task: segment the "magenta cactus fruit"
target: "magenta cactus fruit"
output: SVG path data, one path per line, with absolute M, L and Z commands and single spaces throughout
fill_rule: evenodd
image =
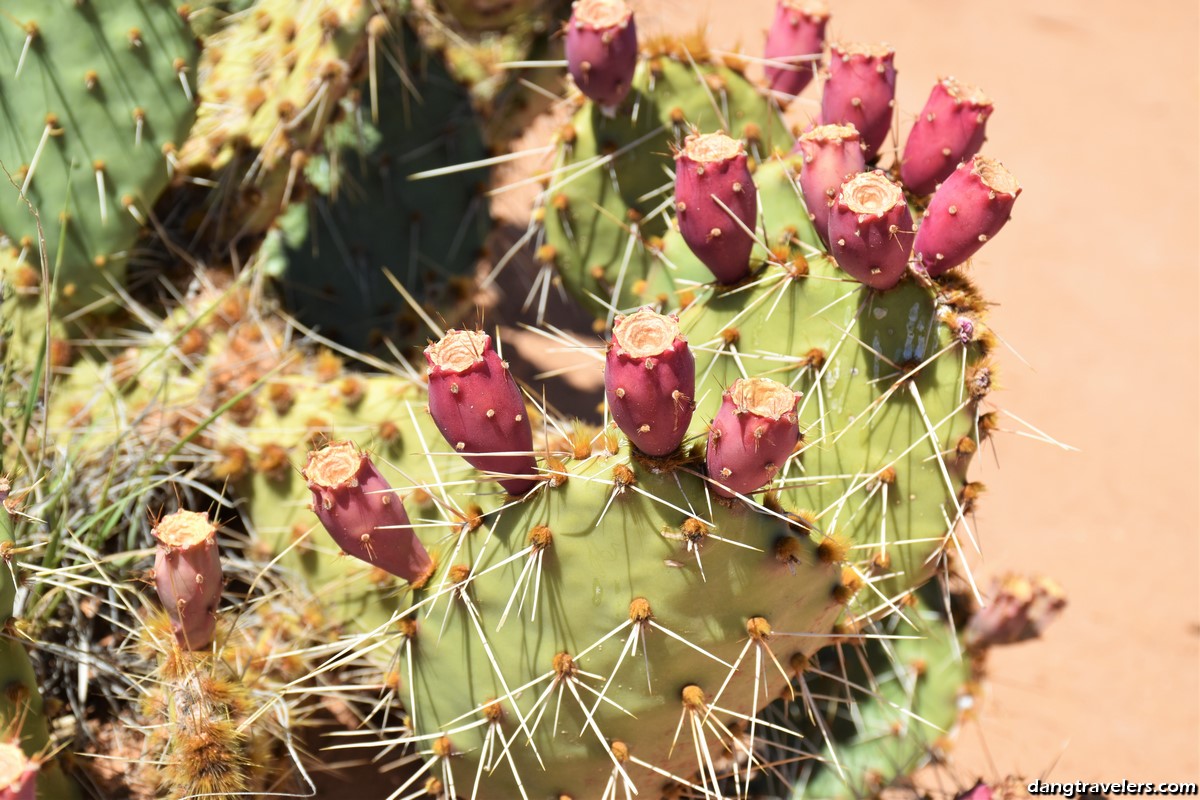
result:
M 505 364 L 493 349 L 490 337 L 483 332 L 451 330 L 439 341 L 428 346 L 424 351 L 429 367 L 429 411 L 436 425 L 449 444 L 475 468 L 497 475 L 497 481 L 510 495 L 523 495 L 535 486 L 536 462 L 532 452 L 532 432 L 520 390 Z
M 1068 604 L 1065 591 L 1053 580 L 1041 577 L 1031 579 L 1021 575 L 1009 574 L 996 582 L 992 589 L 990 603 L 973 614 L 964 635 L 969 646 L 980 648 L 1017 643 L 1039 637 Z
M 912 246 L 913 221 L 901 188 L 889 180 L 881 170 L 858 174 L 843 185 L 830 211 L 828 232 L 831 252 L 840 268 L 865 285 L 878 290 L 886 290 L 895 286 L 905 274 Z
M 40 764 L 25 754 L 18 741 L 12 742 L 0 742 L 0 800 L 35 800 L 37 779 Z
M 222 570 L 215 535 L 216 530 L 206 513 L 181 510 L 163 517 L 154 527 L 152 532 L 158 543 L 154 568 L 154 579 L 158 595 L 172 623 L 173 632 L 180 647 L 187 650 L 201 650 L 211 643 L 215 632 L 217 608 L 223 586 Z
M 692 418 L 695 392 L 695 360 L 680 330 L 677 317 L 659 314 L 650 309 L 642 309 L 630 315 L 617 317 L 606 356 L 605 385 L 608 404 L 615 422 L 636 448 L 647 455 L 659 457 L 671 454 L 679 448 Z
M 938 276 L 963 263 L 999 232 L 1009 219 L 1014 202 L 1021 190 L 1014 176 L 999 161 L 976 155 L 972 160 L 961 165 L 945 180 L 934 194 L 922 219 L 913 247 L 923 268 L 932 276 Z
M 566 29 L 565 49 L 569 72 L 582 93 L 605 109 L 612 109 L 620 105 L 630 91 L 638 54 L 637 33 L 632 11 L 624 0 L 576 0 Z
M 714 482 L 711 488 L 720 495 L 731 499 L 736 494 L 748 495 L 769 483 L 784 465 L 793 452 L 799 440 L 797 405 L 801 395 L 782 384 L 766 378 L 737 379 L 723 394 L 722 404 L 709 430 L 706 459 L 708 475 Z
M 852 124 L 859 131 L 866 150 L 867 160 L 872 162 L 886 140 L 891 124 L 894 105 L 896 74 L 893 49 L 885 44 L 854 44 L 833 44 L 831 51 L 829 74 L 822 97 L 821 122 L 828 124 Z
M 794 96 L 802 92 L 815 76 L 824 47 L 825 30 L 830 14 L 825 0 L 779 0 L 773 23 L 767 34 L 765 53 L 768 64 L 765 69 L 765 77 L 770 91 Z
M 950 77 L 938 81 L 908 137 L 900 169 L 902 183 L 915 195 L 928 195 L 953 172 L 957 165 L 977 154 L 984 143 L 986 123 L 993 110 L 992 101 L 977 88 Z
M 750 232 L 755 229 L 757 210 L 757 191 L 750 172 L 743 143 L 720 132 L 705 135 L 691 134 L 685 140 L 684 146 L 676 155 L 675 195 L 678 226 L 683 238 L 698 259 L 724 284 L 736 283 L 748 275 L 754 242 Z
M 828 226 L 830 209 L 843 183 L 866 169 L 866 162 L 859 133 L 852 125 L 827 124 L 816 127 L 798 137 L 795 149 L 804 156 L 799 181 L 804 201 L 819 237 L 828 245 Z
M 352 442 L 344 441 L 330 444 L 310 453 L 303 474 L 313 498 L 312 508 L 323 526 L 343 552 L 411 583 L 417 582 L 428 574 L 432 566 L 431 558 L 413 531 L 401 498 L 397 496 L 366 453 L 359 451 Z

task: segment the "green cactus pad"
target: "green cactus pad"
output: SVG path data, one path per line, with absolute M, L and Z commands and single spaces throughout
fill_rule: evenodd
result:
M 709 63 L 698 56 L 692 63 L 664 54 L 649 56 L 638 65 L 631 94 L 613 118 L 606 117 L 593 103 L 586 102 L 561 136 L 554 180 L 546 191 L 545 230 L 549 251 L 543 250 L 542 257 L 556 266 L 569 293 L 600 318 L 609 315 L 609 307 L 628 308 L 647 302 L 643 283 L 655 261 L 656 239 L 667 231 L 673 194 L 673 149 L 693 128 L 707 133 L 722 128 L 732 136 L 750 140 L 749 153 L 762 161 L 775 150 L 789 150 L 793 140 L 775 110 L 743 76 L 728 66 Z
M 244 448 L 247 468 L 232 477 L 237 495 L 243 499 L 252 535 L 272 556 L 287 552 L 280 566 L 293 571 L 318 592 L 328 615 L 366 631 L 385 625 L 403 601 L 396 580 L 362 562 L 341 554 L 310 510 L 312 496 L 301 473 L 309 450 L 326 441 L 351 440 L 368 453 L 394 488 L 404 490 L 409 517 L 416 523 L 437 514 L 431 497 L 437 489 L 413 493 L 414 486 L 439 480 L 453 483 L 471 479 L 465 462 L 430 459 L 424 452 L 438 447 L 442 439 L 426 413 L 424 396 L 410 380 L 381 375 L 353 376 L 323 386 L 306 376 L 288 376 L 274 380 L 255 401 L 260 406 L 252 427 L 226 430 L 220 438 L 227 458 L 231 448 Z M 282 391 L 295 400 L 288 406 L 269 400 L 273 392 L 278 399 Z M 347 404 L 342 388 L 354 383 L 355 401 Z
M 556 37 L 570 12 L 570 3 L 565 0 L 511 1 L 483 3 L 484 9 L 505 13 L 494 15 L 503 24 L 493 29 L 473 29 L 456 17 L 448 18 L 426 5 L 415 8 L 409 17 L 425 51 L 440 53 L 451 75 L 468 89 L 475 107 L 484 119 L 487 140 L 499 149 L 521 133 L 535 117 L 552 106 L 561 82 L 561 70 L 549 64 L 562 58 L 562 48 Z M 446 3 L 452 16 L 457 5 L 471 6 L 475 3 Z M 514 62 L 526 62 L 521 68 L 509 66 Z
M 268 241 L 265 268 L 278 278 L 289 308 L 304 323 L 356 350 L 385 352 L 385 339 L 405 346 L 424 342 L 425 325 L 385 275 L 385 268 L 442 324 L 452 324 L 472 306 L 475 265 L 491 224 L 488 203 L 482 192 L 488 174 L 483 168 L 412 181 L 408 176 L 442 167 L 475 161 L 485 156 L 479 125 L 465 90 L 449 77 L 440 61 L 422 54 L 407 29 L 388 45 L 407 58 L 402 76 L 392 65 L 381 65 L 378 76 L 379 123 L 372 124 L 368 107 L 346 105 L 347 119 L 332 128 L 328 140 L 330 155 L 310 160 L 306 173 L 314 189 L 307 202 L 292 206 Z M 365 103 L 371 88 L 363 83 L 359 101 Z
M 790 648 L 813 652 L 841 609 L 835 595 L 837 569 L 819 561 L 811 544 L 782 519 L 745 508 L 710 504 L 700 480 L 685 470 L 656 472 L 625 456 L 596 455 L 582 462 L 551 463 L 550 474 L 567 479 L 487 518 L 474 532 L 421 535 L 440 567 L 424 589 L 414 594 L 416 635 L 401 647 L 403 670 L 411 670 L 413 685 L 404 693 L 417 736 L 427 745 L 445 733 L 453 753 L 447 765 L 464 795 L 485 760 L 480 786 L 483 797 L 517 797 L 516 774 L 527 796 L 600 797 L 615 768 L 608 747 L 619 740 L 634 758 L 666 772 L 654 772 L 631 760 L 622 764 L 633 786 L 651 794 L 668 781 L 666 773 L 687 781 L 700 766 L 689 732 L 673 749 L 672 736 L 682 715 L 693 721 L 709 716 L 704 705 L 685 706 L 680 694 L 690 685 L 698 685 L 705 704 L 721 693 L 718 716 L 726 722 L 730 712 L 752 716 L 782 679 L 771 665 L 755 697 L 755 664 L 770 663 L 761 643 L 747 638 L 749 619 L 762 616 L 776 632 L 813 633 L 812 638 L 777 638 Z M 513 742 L 508 757 L 484 756 L 489 735 Z M 603 689 L 606 698 L 588 724 L 585 716 Z M 560 653 L 568 653 L 582 672 L 571 675 Z M 491 702 L 499 700 L 500 720 L 486 716 Z M 714 525 L 698 534 L 693 515 Z M 635 651 L 628 639 L 634 629 L 641 638 Z M 638 612 L 651 611 L 653 625 Z
M 112 282 L 121 283 L 141 229 L 149 224 L 148 213 L 169 179 L 165 153 L 182 142 L 194 117 L 195 66 L 199 50 L 189 27 L 168 0 L 72 4 L 59 8 L 30 0 L 6 2 L 0 45 L 0 160 L 8 175 L 0 179 L 0 228 L 15 259 L 40 268 L 38 224 L 28 205 L 38 211 L 50 266 L 57 269 L 56 283 L 60 296 L 79 308 L 112 294 Z
M 818 725 L 797 702 L 786 708 L 786 719 L 819 748 L 816 759 L 797 762 L 791 767 L 793 787 L 779 795 L 794 800 L 806 798 L 852 799 L 877 795 L 882 789 L 912 774 L 938 749 L 939 741 L 951 735 L 959 719 L 963 701 L 970 696 L 976 675 L 971 659 L 964 655 L 955 632 L 942 613 L 922 600 L 904 610 L 917 627 L 913 628 L 895 616 L 880 627 L 876 635 L 918 637 L 892 640 L 881 637 L 841 645 L 843 660 L 834 649 L 822 655 L 815 666 L 827 675 L 806 675 L 808 693 L 815 698 L 825 726 Z
M 932 292 L 910 281 L 882 296 L 846 280 L 826 257 L 808 260 L 809 277 L 791 278 L 780 266 L 769 266 L 755 289 L 707 296 L 682 314 L 682 327 L 697 355 L 697 400 L 703 410 L 714 406 L 725 386 L 741 375 L 767 375 L 805 393 L 799 412 L 804 448 L 774 484 L 785 507 L 812 513 L 808 521 L 824 534 L 839 537 L 851 546 L 850 559 L 872 583 L 860 598 L 866 607 L 885 613 L 896 598 L 935 575 L 941 552 L 970 546 L 959 499 L 976 440 L 976 396 L 986 367 L 977 365 L 983 342 L 962 343 L 938 316 L 948 308 L 938 305 Z M 710 414 L 701 411 L 692 424 L 698 436 Z
M 772 263 L 759 262 L 766 252 L 758 248 L 759 272 L 740 287 L 727 289 L 675 280 L 693 300 L 681 315 L 681 326 L 697 356 L 697 403 L 692 434 L 701 437 L 725 387 L 741 376 L 768 376 L 802 391 L 800 420 L 804 448 L 774 485 L 784 507 L 809 512 L 815 529 L 850 545 L 849 559 L 871 585 L 861 593 L 857 611 L 888 612 L 898 597 L 925 582 L 937 568 L 941 551 L 972 547 L 969 519 L 964 521 L 958 496 L 966 482 L 966 469 L 977 442 L 977 401 L 986 391 L 991 369 L 982 360 L 991 342 L 978 315 L 981 304 L 970 287 L 956 278 L 938 289 L 907 280 L 886 293 L 872 292 L 851 279 L 821 250 L 790 179 L 799 161 L 789 158 L 762 165 L 755 175 Z M 663 257 L 677 276 L 698 277 L 705 270 L 674 230 L 664 238 Z
M 256 169 L 267 173 L 286 161 L 295 148 L 318 144 L 340 101 L 353 82 L 352 70 L 361 60 L 368 46 L 368 27 L 377 5 L 361 0 L 340 3 L 333 0 L 258 0 L 250 10 L 228 17 L 218 30 L 206 40 L 199 78 L 201 106 L 194 130 L 179 157 L 187 171 L 212 171 L 225 166 L 239 148 L 248 146 L 258 153 Z

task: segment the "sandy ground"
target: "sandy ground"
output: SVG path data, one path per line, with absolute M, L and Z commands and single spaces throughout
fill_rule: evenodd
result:
M 1012 570 L 1039 571 L 1062 582 L 1072 604 L 1045 640 L 996 652 L 982 723 L 965 731 L 956 755 L 956 773 L 1048 775 L 1056 780 L 1196 780 L 1200 773 L 1200 548 L 1198 389 L 1200 345 L 1198 330 L 1197 170 L 1200 12 L 1195 2 L 1163 2 L 1140 8 L 1122 2 L 933 0 L 887 3 L 832 0 L 831 38 L 885 40 L 896 46 L 901 127 L 906 130 L 938 75 L 949 74 L 980 85 L 996 102 L 984 152 L 1005 162 L 1025 187 L 1010 225 L 976 257 L 975 274 L 996 305 L 991 323 L 1015 352 L 1002 352 L 1002 387 L 996 404 L 1077 449 L 1075 453 L 1019 436 L 997 437 L 996 455 L 984 451 L 973 472 L 990 487 L 979 516 L 985 557 L 977 568 L 983 577 Z M 685 20 L 707 21 L 711 41 L 757 53 L 774 0 L 711 0 L 707 3 L 643 2 L 641 20 L 678 26 Z M 1030 432 L 1011 417 L 1005 427 Z

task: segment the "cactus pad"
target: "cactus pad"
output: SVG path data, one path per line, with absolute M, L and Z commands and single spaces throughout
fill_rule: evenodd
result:
M 112 294 L 112 284 L 122 281 L 141 227 L 148 226 L 150 209 L 168 182 L 169 166 L 164 153 L 174 151 L 183 140 L 194 118 L 195 67 L 199 52 L 191 30 L 168 0 L 74 4 L 55 10 L 43 3 L 19 0 L 5 4 L 0 52 L 0 161 L 9 175 L 0 180 L 0 230 L 16 260 L 40 268 L 38 224 L 21 195 L 38 211 L 50 267 L 57 270 L 58 293 L 77 308 Z

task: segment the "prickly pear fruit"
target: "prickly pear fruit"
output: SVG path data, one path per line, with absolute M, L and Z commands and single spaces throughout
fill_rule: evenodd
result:
M 913 194 L 923 196 L 932 193 L 937 185 L 953 173 L 956 166 L 978 153 L 984 142 L 986 123 L 993 110 L 992 101 L 978 88 L 950 77 L 941 79 L 936 83 L 920 115 L 914 124 L 906 143 L 900 169 L 902 182 Z
M 688 246 L 722 284 L 737 283 L 749 273 L 750 257 L 754 243 L 749 231 L 754 231 L 757 211 L 757 191 L 750 173 L 743 144 L 721 132 L 689 135 L 676 157 L 675 198 L 679 229 Z
M 851 125 L 830 124 L 818 126 L 802 134 L 797 141 L 795 150 L 803 154 L 803 162 L 799 182 L 804 201 L 817 233 L 828 247 L 828 231 L 829 211 L 843 182 L 867 169 L 859 132 Z
M 605 109 L 612 109 L 620 105 L 630 90 L 637 61 L 638 50 L 637 35 L 632 9 L 622 0 L 576 0 L 566 29 L 565 50 L 569 70 L 576 84 L 584 94 Z
M 893 65 L 894 50 L 886 44 L 853 44 L 834 44 L 831 49 L 830 73 L 823 92 L 821 120 L 825 124 L 850 123 L 859 131 L 866 149 L 867 160 L 873 160 L 886 139 L 891 124 L 895 93 L 896 71 Z
M 840 267 L 861 283 L 879 290 L 886 290 L 895 286 L 905 274 L 912 243 L 912 218 L 900 187 L 888 180 L 881 170 L 857 175 L 843 185 L 830 211 L 829 226 L 830 250 Z
M 784 385 L 767 378 L 736 379 L 723 394 L 722 404 L 709 430 L 706 460 L 708 475 L 715 483 L 711 486 L 718 495 L 731 498 L 738 494 L 747 495 L 761 488 L 771 481 L 792 454 L 799 440 L 797 405 L 800 395 Z
M 765 48 L 765 57 L 770 62 L 765 69 L 765 78 L 771 91 L 793 96 L 799 94 L 811 81 L 815 75 L 824 47 L 825 30 L 830 14 L 825 0 L 779 0 L 774 20 L 768 32 Z
M 914 245 L 914 249 L 928 275 L 936 277 L 965 262 L 1002 228 L 1009 218 L 1012 207 L 1021 190 L 1014 176 L 999 161 L 976 155 L 971 161 L 963 163 L 942 184 L 933 196 L 921 221 Z
M 628 316 L 617 317 L 606 358 L 605 383 L 607 400 L 615 422 L 637 448 L 645 454 L 659 457 L 669 455 L 679 448 L 692 418 L 695 392 L 695 362 L 686 340 L 679 331 L 678 317 L 659 314 L 650 309 L 643 309 Z
M 151 531 L 158 542 L 154 570 L 157 593 L 171 620 L 174 634 L 180 647 L 187 650 L 198 650 L 207 647 L 212 640 L 216 624 L 216 611 L 223 587 L 222 570 L 215 535 L 215 528 L 206 513 L 181 510 L 163 517 Z
M 536 462 L 532 453 L 532 432 L 519 387 L 494 349 L 488 335 L 478 331 L 451 330 L 439 341 L 428 346 L 424 352 L 429 366 L 429 411 L 436 425 L 449 444 L 477 469 L 498 475 L 497 481 L 510 495 L 523 495 L 535 486 Z
M 1063 589 L 1054 581 L 1041 577 L 1032 580 L 1020 575 L 1007 575 L 993 588 L 991 602 L 975 614 L 968 624 L 965 636 L 968 645 L 975 649 L 1016 643 L 1039 637 L 1067 605 L 1067 598 Z
M 313 497 L 313 511 L 339 547 L 346 553 L 412 583 L 428 575 L 432 566 L 432 560 L 412 529 L 401 498 L 393 493 L 391 487 L 367 454 L 348 441 L 330 444 L 310 453 L 303 473 Z
M 28 757 L 17 742 L 0 742 L 0 800 L 35 800 L 36 794 L 37 775 L 40 766 L 38 762 Z

